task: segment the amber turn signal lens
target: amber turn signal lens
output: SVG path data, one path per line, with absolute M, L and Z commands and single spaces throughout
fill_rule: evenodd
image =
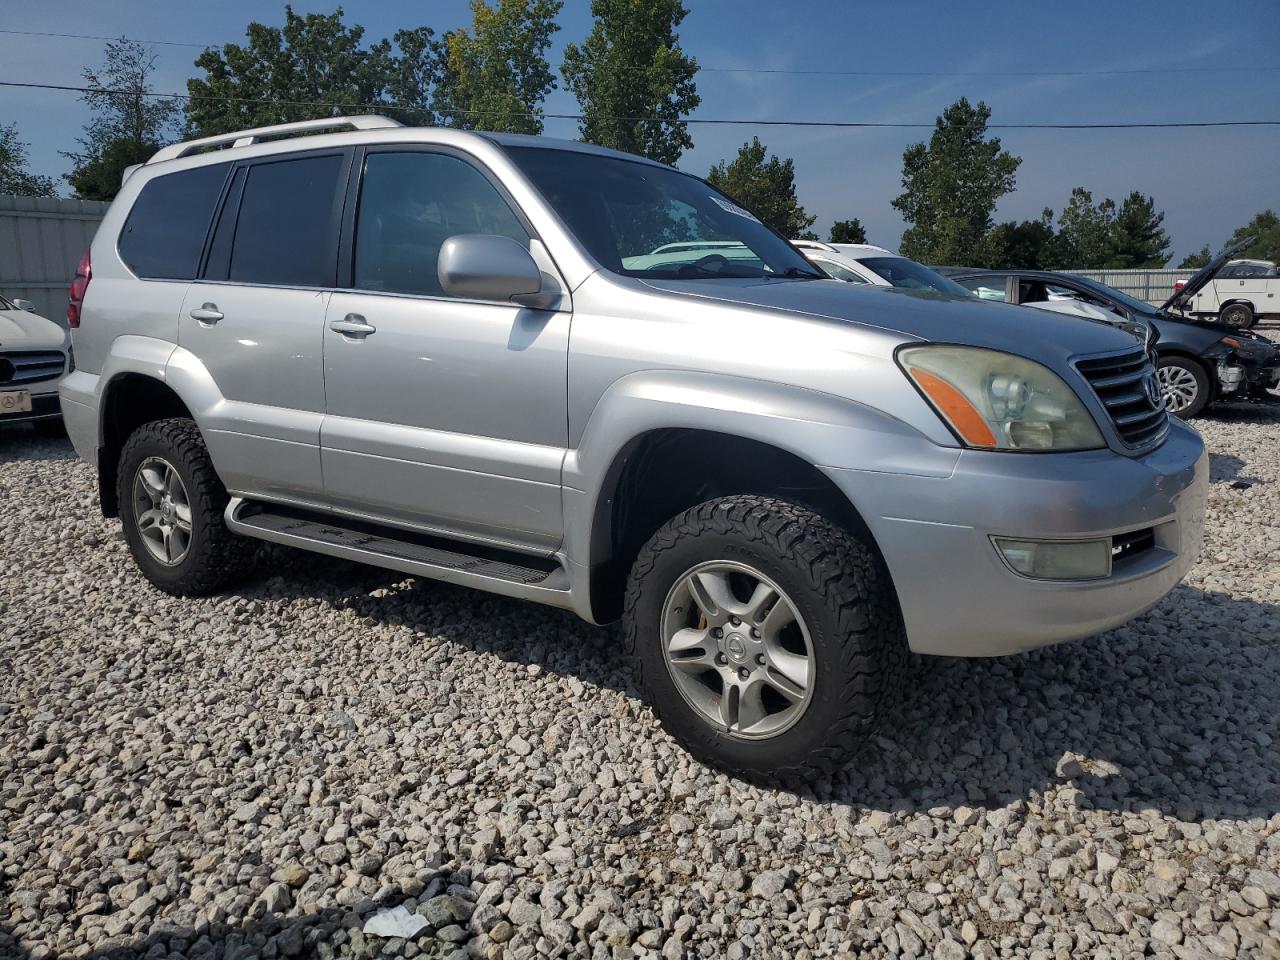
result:
M 914 368 L 909 371 L 911 376 L 929 398 L 936 408 L 956 430 L 967 444 L 976 447 L 997 447 L 997 439 L 978 410 L 970 403 L 960 391 L 943 379 L 925 370 Z

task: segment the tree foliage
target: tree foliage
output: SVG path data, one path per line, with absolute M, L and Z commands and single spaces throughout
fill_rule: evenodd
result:
M 583 116 L 579 130 L 584 141 L 674 164 L 693 143 L 686 124 L 679 121 L 701 103 L 694 80 L 698 64 L 680 48 L 676 30 L 688 13 L 680 0 L 592 0 L 593 27 L 582 47 L 570 42 L 565 49 L 562 72 L 567 88 L 577 97 Z
M 1060 265 L 1083 269 L 1095 269 L 1107 266 L 1110 254 L 1112 225 L 1115 215 L 1115 202 L 1108 197 L 1095 205 L 1091 191 L 1077 185 L 1072 191 L 1071 196 L 1058 219 L 1059 225 L 1055 258 Z
M 1059 266 L 1080 269 L 1119 269 L 1164 267 L 1169 258 L 1169 239 L 1162 226 L 1164 213 L 1156 210 L 1154 200 L 1136 191 L 1131 192 L 1119 206 L 1108 197 L 1095 204 L 1092 193 L 1083 187 L 1076 187 L 1059 218 L 1059 230 L 1055 245 L 1054 259 Z
M 53 180 L 49 177 L 32 174 L 29 170 L 28 144 L 20 139 L 16 123 L 0 126 L 0 194 L 45 197 L 57 196 Z
M 1268 209 L 1257 214 L 1246 224 L 1234 231 L 1229 241 L 1233 243 L 1248 237 L 1253 237 L 1253 242 L 1234 256 L 1241 258 L 1259 259 L 1280 262 L 1280 219 L 1274 211 Z
M 714 166 L 708 174 L 708 182 L 754 213 L 763 222 L 786 238 L 797 238 L 807 231 L 817 217 L 807 214 L 796 197 L 794 164 L 790 158 L 783 160 L 767 153 L 767 147 L 756 137 L 749 143 L 745 143 L 732 161 Z
M 1183 259 L 1178 265 L 1178 269 L 1198 269 L 1207 265 L 1212 258 L 1212 254 L 1207 244 L 1198 251 L 1187 255 Z
M 980 256 L 998 199 L 1014 189 L 1016 171 L 1022 159 L 1002 150 L 999 138 L 985 136 L 991 111 L 982 101 L 974 107 L 963 97 L 948 107 L 938 119 L 928 145 L 920 143 L 908 147 L 903 155 L 903 193 L 892 202 L 910 225 L 901 238 L 901 254 L 924 262 L 964 264 Z
M 332 14 L 298 14 L 287 4 L 283 28 L 251 22 L 246 29 L 247 43 L 206 49 L 194 63 L 205 75 L 188 80 L 187 135 L 207 136 L 260 126 L 378 110 L 416 124 L 430 125 L 434 119 L 429 107 L 431 92 L 438 78 L 441 57 L 440 44 L 429 27 L 397 31 L 393 40 L 382 39 L 365 46 L 363 26 L 344 24 L 341 6 Z M 393 102 L 406 105 L 398 110 L 385 106 Z
M 552 35 L 560 28 L 554 20 L 562 5 L 560 0 L 496 0 L 492 7 L 482 0 L 472 0 L 473 30 L 462 28 L 444 34 L 441 67 L 432 103 L 442 123 L 459 128 L 537 134 L 543 129 L 542 102 L 556 83 L 545 54 Z
M 1053 210 L 1046 208 L 1039 219 L 1019 222 L 1010 221 L 994 226 L 982 245 L 981 254 L 976 261 L 978 265 L 993 268 L 1048 269 L 1055 265 L 1055 233 L 1053 225 Z
M 87 67 L 81 72 L 88 90 L 80 97 L 91 109 L 92 117 L 79 139 L 80 151 L 65 153 L 75 164 L 66 178 L 78 196 L 85 199 L 111 200 L 120 189 L 124 172 L 128 166 L 145 161 L 172 136 L 179 108 L 173 100 L 154 96 L 151 83 L 157 57 L 143 44 L 123 39 L 106 43 L 102 67 Z
M 855 217 L 847 220 L 834 221 L 830 229 L 828 242 L 832 243 L 867 244 L 867 236 L 864 228 L 859 218 Z
M 1120 205 L 1112 225 L 1111 247 L 1108 268 L 1161 268 L 1168 262 L 1170 255 L 1170 239 L 1163 228 L 1164 212 L 1155 210 L 1154 199 L 1135 190 L 1128 194 Z

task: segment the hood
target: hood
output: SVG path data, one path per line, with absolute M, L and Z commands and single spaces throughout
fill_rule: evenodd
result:
M 24 310 L 0 310 L 0 350 L 33 350 L 66 349 L 69 335 L 63 328 L 49 320 Z
M 969 296 L 950 296 L 907 289 L 840 282 L 760 279 L 728 279 L 703 281 L 643 280 L 649 288 L 690 297 L 801 314 L 891 331 L 912 339 L 963 344 L 1015 353 L 1042 362 L 1063 366 L 1074 356 L 1116 351 L 1134 347 L 1135 337 L 1110 323 L 989 301 Z
M 1189 278 L 1183 286 L 1161 305 L 1161 311 L 1169 311 L 1179 308 L 1187 302 L 1201 289 L 1210 282 L 1226 263 L 1238 252 L 1253 242 L 1254 237 L 1246 237 L 1233 244 L 1229 244 L 1213 259 Z

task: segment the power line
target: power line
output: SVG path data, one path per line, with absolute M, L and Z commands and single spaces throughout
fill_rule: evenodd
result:
M 1250 63 L 1241 65 L 1199 66 L 1174 65 L 1169 67 L 1089 70 L 987 71 L 873 70 L 805 69 L 713 66 L 698 65 L 699 72 L 778 75 L 906 78 L 979 77 L 995 78 L 1002 77 L 1069 77 L 1225 73 L 1251 73 L 1280 71 L 1280 66 Z M 128 37 L 39 31 L 0 29 L 0 35 L 7 35 L 105 41 L 132 40 Z M 205 49 L 219 47 L 223 44 L 204 44 L 182 41 L 150 39 L 132 39 L 136 43 Z
M 666 118 L 635 116 L 609 116 L 602 118 L 625 122 L 655 121 L 684 124 L 765 126 L 772 127 L 933 129 L 935 122 L 828 121 L 822 120 L 716 118 L 689 118 L 673 121 Z M 1151 129 L 1280 126 L 1280 120 L 1213 120 L 1215 121 L 1036 123 L 988 123 L 988 129 L 1025 130 Z M 430 113 L 428 108 L 391 102 L 345 103 L 334 101 L 305 101 L 219 96 L 195 96 L 187 94 L 146 92 L 140 95 L 154 98 L 202 102 L 215 102 L 351 109 L 391 110 Z M 0 81 L 0 87 L 36 89 L 121 96 L 137 96 L 137 91 L 90 88 L 86 86 L 10 81 Z M 583 121 L 583 114 L 559 113 L 507 112 L 503 116 L 540 117 L 547 119 Z M 496 117 L 494 112 L 455 109 L 441 112 Z

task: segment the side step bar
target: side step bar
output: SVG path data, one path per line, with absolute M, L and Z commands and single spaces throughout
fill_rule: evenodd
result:
M 530 557 L 508 551 L 500 551 L 323 513 L 233 497 L 225 511 L 225 523 L 234 533 L 419 576 L 571 609 L 570 579 L 563 565 L 553 558 Z

